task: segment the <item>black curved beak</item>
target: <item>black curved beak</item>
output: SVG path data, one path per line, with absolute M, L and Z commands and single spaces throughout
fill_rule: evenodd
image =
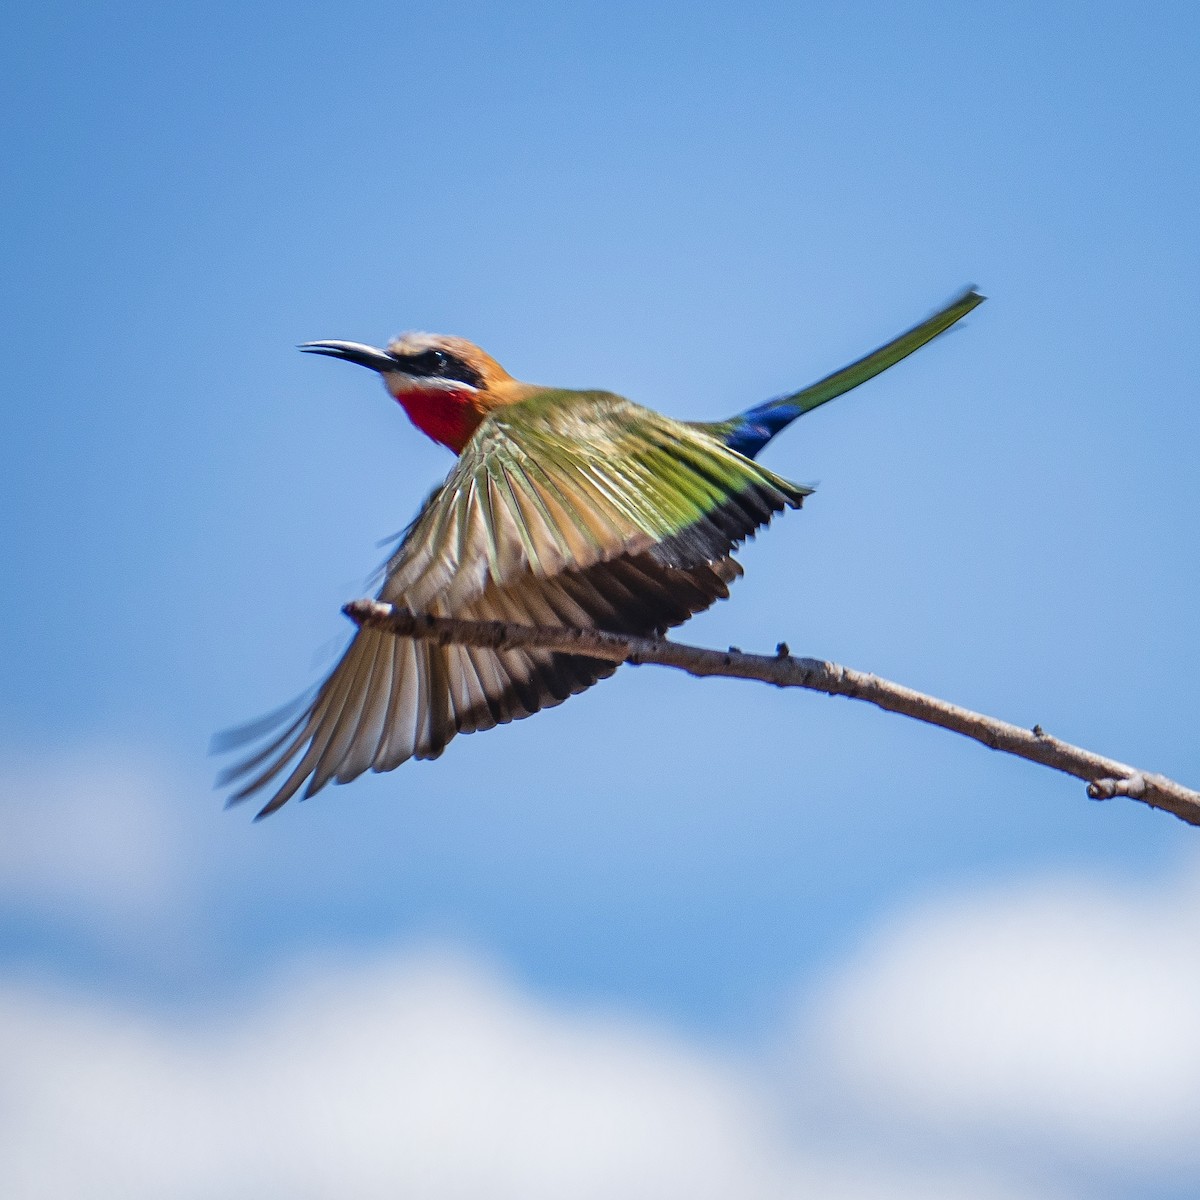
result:
M 297 346 L 301 351 L 333 357 L 372 369 L 381 373 L 398 370 L 400 366 L 394 357 L 385 351 L 365 344 L 346 341 L 314 341 Z

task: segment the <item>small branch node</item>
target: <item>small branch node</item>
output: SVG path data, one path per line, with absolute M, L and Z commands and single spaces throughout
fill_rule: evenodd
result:
M 1139 799 L 1145 796 L 1147 789 L 1146 780 L 1142 774 L 1137 773 L 1126 778 L 1104 778 L 1088 783 L 1087 794 L 1092 800 L 1106 800 L 1121 796 Z

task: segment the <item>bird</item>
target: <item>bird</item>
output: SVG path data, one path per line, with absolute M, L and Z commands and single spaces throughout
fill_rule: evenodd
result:
M 660 636 L 727 595 L 742 571 L 732 552 L 780 512 L 800 507 L 813 488 L 787 480 L 756 461 L 763 448 L 791 422 L 891 367 L 958 322 L 985 299 L 971 286 L 924 321 L 856 361 L 801 390 L 761 403 L 723 422 L 678 421 L 610 392 L 547 387 L 518 381 L 481 348 L 458 336 L 404 333 L 382 348 L 351 341 L 309 341 L 298 348 L 373 370 L 416 427 L 458 457 L 446 480 L 430 494 L 381 571 L 378 600 L 433 616 L 596 629 L 634 636 Z M 309 798 L 330 783 L 346 784 L 366 771 L 388 772 L 410 759 L 436 759 L 455 735 L 493 728 L 563 702 L 616 671 L 615 663 L 549 651 L 486 649 L 405 638 L 364 625 L 321 685 L 289 707 L 215 740 L 215 748 L 247 755 L 218 776 L 219 786 L 235 786 L 229 805 L 267 793 L 256 820 L 275 812 L 298 793 Z

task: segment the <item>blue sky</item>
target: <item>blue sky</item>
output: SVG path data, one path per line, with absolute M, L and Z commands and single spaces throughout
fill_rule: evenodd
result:
M 112 1011 L 166 1043 L 243 1004 L 264 1014 L 295 973 L 335 988 L 408 987 L 530 1007 L 530 1030 L 600 1011 L 649 1032 L 629 1061 L 644 1064 L 678 1042 L 700 1063 L 750 1056 L 765 1108 L 791 1130 L 771 1151 L 740 1141 L 728 1177 L 753 1196 L 742 1162 L 838 1182 L 848 1196 L 937 1194 L 924 1172 L 954 1170 L 949 1195 L 1193 1195 L 1200 1159 L 1129 1131 L 1133 1101 L 1109 1114 L 1131 1148 L 1102 1168 L 1072 1127 L 1002 1120 L 989 1099 L 968 1136 L 950 1083 L 916 1133 L 899 1118 L 924 1067 L 868 1087 L 835 1055 L 828 1072 L 859 1113 L 871 1088 L 890 1097 L 862 1145 L 768 1089 L 759 1059 L 791 1037 L 862 1047 L 870 1031 L 819 1016 L 843 993 L 888 1004 L 894 980 L 939 977 L 924 957 L 952 912 L 978 913 L 974 947 L 1048 895 L 1042 996 L 1116 987 L 1139 924 L 1172 921 L 1198 862 L 1193 830 L 1135 804 L 1090 804 L 1072 781 L 844 701 L 638 668 L 537 719 L 455 742 L 443 759 L 329 791 L 256 827 L 211 791 L 210 734 L 293 697 L 329 666 L 349 632 L 338 613 L 450 463 L 363 374 L 294 352 L 313 337 L 380 342 L 405 327 L 467 335 L 524 379 L 613 389 L 678 417 L 716 418 L 818 377 L 911 324 L 970 281 L 991 298 L 952 335 L 781 436 L 766 461 L 818 493 L 747 547 L 734 599 L 689 625 L 687 639 L 826 656 L 1198 783 L 1194 353 L 1199 301 L 1197 15 L 1190 5 L 637 5 L 28 6 L 12 19 L 3 62 L 5 438 L 0 723 L 7 850 L 0 861 L 0 976 L 18 1013 L 55 994 L 81 1024 L 80 1055 L 105 1044 L 87 1014 Z M 1014 1110 L 1040 1114 L 1038 1096 L 1137 1096 L 1175 1111 L 1200 1095 L 1200 1049 L 1194 1076 L 1127 1075 L 1016 1073 Z M 1154 962 L 1185 971 L 1162 985 L 1200 1003 L 1200 937 L 1185 928 Z M 1066 980 L 1052 930 L 1115 939 Z M 920 994 L 894 1036 L 915 1047 L 946 997 Z M 1067 1017 L 1012 1045 L 1074 1046 L 1079 1028 Z M 1106 1046 L 1141 1019 L 1119 1005 L 1095 1036 Z M 261 1161 L 265 1190 L 289 1194 L 278 1146 Z M 1098 932 L 1076 916 L 1081 895 L 1118 914 Z M 517 1195 L 539 1194 L 515 1149 L 505 1176 Z M 1001 951 L 975 980 L 1013 982 Z M 573 1155 L 547 1194 L 587 1194 L 570 1176 Z M 964 1033 L 963 1062 L 991 1038 L 989 1027 Z M 451 1194 L 435 1162 L 423 1194 Z M 383 1159 L 370 1186 L 401 1178 Z M 237 1194 L 223 1174 L 206 1194 Z

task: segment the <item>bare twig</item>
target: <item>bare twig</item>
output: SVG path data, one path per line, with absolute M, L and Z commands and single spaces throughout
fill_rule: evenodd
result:
M 801 687 L 869 702 L 879 707 L 967 736 L 993 749 L 1034 761 L 1086 781 L 1088 796 L 1098 800 L 1125 796 L 1171 813 L 1192 825 L 1200 825 L 1200 794 L 1166 778 L 1096 754 L 1050 736 L 1038 726 L 1028 730 L 946 702 L 876 676 L 817 659 L 792 656 L 783 642 L 771 656 L 744 653 L 732 647 L 726 652 L 680 644 L 664 639 L 638 638 L 593 630 L 515 625 L 502 622 L 478 622 L 419 615 L 375 600 L 358 600 L 346 605 L 343 612 L 357 624 L 382 629 L 398 636 L 506 650 L 545 650 L 633 664 L 655 664 L 678 668 L 696 676 L 717 676 L 757 680 L 783 687 Z

